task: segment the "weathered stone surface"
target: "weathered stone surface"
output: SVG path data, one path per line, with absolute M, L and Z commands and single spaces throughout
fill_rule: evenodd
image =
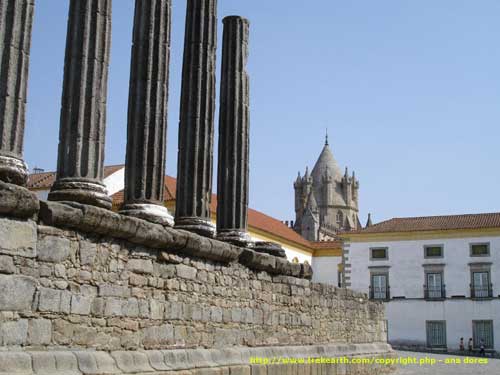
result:
M 28 328 L 28 344 L 36 346 L 43 345 L 47 345 L 51 343 L 52 333 L 52 322 L 48 319 L 34 319 L 30 320 Z
M 42 261 L 50 262 L 54 263 L 58 263 L 62 262 L 68 258 L 70 254 L 70 240 L 66 238 L 57 236 L 46 236 L 39 240 L 38 245 L 38 259 Z
M 0 375 L 32 375 L 32 360 L 31 355 L 23 352 L 10 352 L 0 352 Z
M 93 265 L 97 255 L 97 245 L 86 241 L 82 241 L 80 244 L 80 263 L 83 265 L 89 265 L 89 266 Z
M 153 269 L 153 264 L 151 260 L 139 259 L 130 259 L 127 265 L 127 269 L 130 271 L 135 272 L 141 274 L 152 274 L 154 270 Z
M 269 254 L 278 257 L 282 258 L 286 258 L 286 253 L 282 246 L 276 243 L 264 241 L 257 241 L 252 248 L 252 250 L 263 253 Z
M 19 256 L 32 258 L 36 256 L 37 244 L 37 232 L 35 223 L 31 221 L 21 221 L 4 218 L 0 218 L 0 254 L 18 255 Z
M 30 310 L 32 305 L 36 284 L 36 280 L 30 277 L 15 275 L 0 275 L 0 311 L 21 311 Z
M 222 240 L 242 244 L 251 240 L 247 233 L 248 195 L 249 185 L 249 78 L 246 69 L 248 54 L 249 21 L 236 15 L 224 18 L 222 62 L 222 72 L 220 96 L 218 162 L 218 175 L 217 194 L 218 198 L 217 211 L 217 237 Z
M 0 181 L 0 214 L 12 216 L 20 218 L 29 218 L 36 214 L 39 210 L 39 201 L 36 194 L 22 187 Z
M 33 0 L 5 0 L 0 3 L 0 30 L 2 30 L 2 37 L 0 41 L 0 58 L 2 62 L 0 66 L 0 124 L 0 180 L 23 186 L 27 181 L 27 166 L 22 160 L 27 94 L 27 88 L 34 5 Z
M 187 2 L 181 98 L 178 157 L 175 227 L 195 232 L 209 237 L 213 236 L 215 229 L 211 222 L 210 208 L 212 189 L 213 149 L 215 102 L 215 82 L 217 27 L 217 0 L 193 0 Z
M 135 9 L 130 81 L 126 160 L 125 171 L 125 203 L 121 213 L 172 226 L 174 220 L 163 203 L 167 124 L 167 113 L 170 46 L 171 0 L 150 1 L 146 0 L 136 0 Z
M 24 319 L 14 321 L 0 322 L 0 342 L 5 346 L 10 346 L 25 345 L 27 341 L 28 331 L 28 320 Z
M 81 373 L 78 368 L 78 365 L 76 357 L 72 352 L 58 351 L 56 352 L 34 352 L 30 353 L 32 357 L 33 369 L 37 375 L 39 374 L 56 375 L 80 375 Z
M 8 256 L 0 256 L 0 273 L 8 274 L 12 274 L 16 272 L 16 268 L 13 261 L 13 258 Z
M 49 200 L 64 201 L 73 201 L 107 208 L 111 208 L 111 201 L 102 182 L 103 172 L 108 71 L 110 50 L 111 24 L 111 0 L 76 0 L 70 2 L 62 96 L 57 175 L 58 177 L 49 194 Z
M 196 268 L 191 267 L 181 264 L 177 265 L 176 266 L 176 272 L 178 277 L 191 280 L 195 280 L 197 272 Z

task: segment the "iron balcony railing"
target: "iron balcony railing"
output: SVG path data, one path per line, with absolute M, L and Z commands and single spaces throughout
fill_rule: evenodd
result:
M 375 300 L 385 300 L 385 301 L 390 299 L 390 286 L 384 287 L 374 287 L 370 286 L 369 289 L 369 293 L 370 299 Z
M 486 285 L 478 285 L 470 284 L 471 294 L 471 298 L 479 299 L 484 298 L 492 298 L 493 296 L 493 290 L 491 282 L 490 284 Z
M 426 300 L 445 299 L 446 297 L 446 291 L 444 283 L 443 285 L 438 285 L 434 286 L 424 285 L 424 297 Z

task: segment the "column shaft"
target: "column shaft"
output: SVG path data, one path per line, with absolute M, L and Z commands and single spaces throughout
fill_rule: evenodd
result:
M 34 10 L 34 0 L 1 0 L 0 5 L 0 180 L 20 185 L 26 185 L 28 174 L 27 167 L 23 160 L 23 148 L 28 75 L 32 27 Z
M 188 0 L 187 6 L 181 101 L 179 132 L 178 171 L 177 184 L 175 224 L 177 228 L 190 230 L 206 236 L 214 236 L 215 228 L 211 223 L 210 209 L 212 189 L 213 155 L 214 119 L 215 105 L 215 75 L 217 24 L 216 10 L 217 0 Z
M 218 151 L 218 174 L 217 195 L 218 199 L 217 214 L 217 236 L 222 240 L 238 243 L 248 241 L 247 228 L 248 195 L 249 185 L 249 79 L 246 69 L 248 54 L 249 23 L 246 19 L 234 16 L 224 18 L 223 46 L 222 57 L 222 72 L 220 96 L 219 140 Z
M 103 176 L 107 88 L 111 30 L 111 0 L 71 0 L 70 4 L 66 48 L 60 126 L 57 179 L 49 195 L 49 200 L 64 201 L 73 201 L 107 208 L 111 208 L 111 201 L 102 182 Z
M 122 213 L 169 225 L 173 225 L 173 219 L 163 204 L 166 146 L 168 89 L 170 46 L 171 16 L 171 0 L 136 0 L 135 9 L 131 66 L 128 113 L 127 149 L 126 156 L 125 181 L 125 204 Z

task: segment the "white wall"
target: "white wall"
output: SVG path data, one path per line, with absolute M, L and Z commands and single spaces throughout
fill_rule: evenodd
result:
M 349 243 L 349 252 L 346 263 L 351 263 L 351 289 L 368 293 L 370 282 L 369 266 L 389 266 L 389 283 L 391 290 L 391 296 L 404 296 L 408 298 L 424 298 L 423 286 L 425 282 L 424 264 L 444 264 L 444 282 L 447 296 L 460 295 L 470 296 L 470 268 L 469 263 L 491 262 L 491 281 L 493 285 L 493 295 L 497 297 L 500 293 L 500 237 L 466 237 L 468 238 L 396 241 L 376 242 L 355 242 Z M 477 243 L 490 242 L 490 257 L 470 257 L 469 243 Z M 444 258 L 424 259 L 424 245 L 443 245 Z M 370 254 L 369 249 L 373 247 L 388 247 L 389 260 L 370 261 Z
M 338 265 L 342 263 L 342 257 L 336 257 L 333 256 L 329 257 L 312 257 L 313 278 L 313 282 L 318 282 L 325 283 L 333 285 L 338 286 Z
M 416 342 L 425 345 L 426 341 L 425 320 L 447 320 L 447 343 L 450 348 L 458 347 L 459 337 L 464 337 L 465 343 L 472 334 L 472 320 L 494 320 L 494 343 L 496 350 L 500 350 L 500 279 L 500 237 L 496 237 L 478 237 L 448 238 L 424 240 L 411 240 L 364 242 L 346 242 L 348 253 L 345 261 L 351 265 L 350 281 L 352 289 L 365 293 L 369 292 L 371 266 L 387 266 L 391 297 L 405 296 L 404 300 L 392 300 L 386 303 L 389 337 L 390 341 L 404 341 L 408 343 Z M 494 300 L 475 301 L 470 299 L 471 263 L 490 263 L 490 273 Z M 443 282 L 446 287 L 446 295 L 449 298 L 444 301 L 424 301 L 425 268 L 423 266 L 429 264 L 443 264 Z M 490 255 L 486 257 L 471 257 L 469 243 L 490 243 Z M 427 259 L 423 258 L 425 245 L 443 245 L 443 258 Z M 388 260 L 370 261 L 370 250 L 374 247 L 388 247 Z M 448 299 L 453 296 L 467 296 L 467 299 Z

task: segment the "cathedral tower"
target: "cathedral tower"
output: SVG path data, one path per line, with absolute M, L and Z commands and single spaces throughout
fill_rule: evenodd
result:
M 333 240 L 339 230 L 355 230 L 361 227 L 358 218 L 358 196 L 359 182 L 356 178 L 354 172 L 350 176 L 347 167 L 343 175 L 335 159 L 329 145 L 327 135 L 323 149 L 315 165 L 310 174 L 307 168 L 304 177 L 298 176 L 294 183 L 295 195 L 295 209 L 296 217 L 294 229 L 305 238 L 311 241 Z

